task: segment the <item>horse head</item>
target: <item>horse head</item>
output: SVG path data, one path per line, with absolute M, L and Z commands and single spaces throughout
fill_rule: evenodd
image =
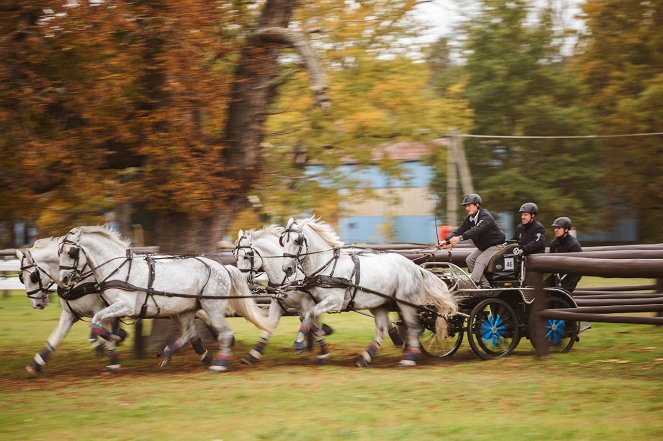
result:
M 304 233 L 303 226 L 301 226 L 292 218 L 290 218 L 279 239 L 279 243 L 283 248 L 283 257 L 285 258 L 282 265 L 282 269 L 288 278 L 293 275 L 296 271 L 298 263 L 306 256 L 307 239 Z
M 49 288 L 53 285 L 53 281 L 47 273 L 42 269 L 38 265 L 34 259 L 30 251 L 26 250 L 17 250 L 16 254 L 21 263 L 19 275 L 19 280 L 25 285 L 27 296 L 30 298 L 33 309 L 43 309 L 49 304 Z
M 60 243 L 58 252 L 59 258 L 59 269 L 60 269 L 58 286 L 62 288 L 69 289 L 74 286 L 77 281 L 81 279 L 83 269 L 87 264 L 87 256 L 85 252 L 81 250 L 81 240 L 83 229 L 76 227 L 71 230 L 65 235 Z

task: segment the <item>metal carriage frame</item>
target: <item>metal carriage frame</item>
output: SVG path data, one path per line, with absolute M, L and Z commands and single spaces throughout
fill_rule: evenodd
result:
M 472 350 L 478 357 L 487 360 L 506 356 L 514 351 L 523 337 L 527 338 L 534 346 L 534 333 L 539 331 L 545 333 L 545 340 L 550 352 L 569 352 L 578 339 L 579 329 L 579 321 L 545 319 L 543 329 L 535 328 L 532 324 L 531 315 L 534 298 L 534 288 L 526 287 L 524 282 L 525 268 L 523 257 L 512 254 L 502 254 L 493 259 L 500 263 L 488 266 L 493 272 L 488 274 L 491 285 L 490 289 L 479 289 L 463 269 L 450 262 L 425 262 L 421 266 L 430 271 L 445 282 L 458 301 L 460 313 L 448 318 L 448 337 L 443 340 L 437 340 L 435 333 L 435 317 L 423 311 L 420 315 L 420 320 L 424 329 L 419 338 L 423 352 L 434 357 L 448 357 L 456 353 L 466 335 Z M 578 307 L 571 294 L 562 288 L 546 287 L 546 309 Z

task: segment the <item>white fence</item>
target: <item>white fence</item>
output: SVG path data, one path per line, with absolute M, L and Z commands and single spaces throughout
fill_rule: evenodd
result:
M 13 290 L 24 290 L 25 288 L 18 278 L 18 273 L 20 266 L 19 260 L 15 259 L 9 260 L 0 260 L 0 291 Z

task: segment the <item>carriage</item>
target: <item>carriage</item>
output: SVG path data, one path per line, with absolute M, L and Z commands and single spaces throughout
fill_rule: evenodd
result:
M 534 299 L 534 288 L 525 286 L 525 258 L 512 252 L 518 247 L 517 243 L 510 243 L 491 259 L 486 271 L 486 276 L 492 285 L 490 289 L 479 289 L 464 270 L 451 262 L 425 262 L 421 266 L 435 274 L 445 282 L 459 302 L 459 313 L 449 318 L 447 339 L 441 340 L 436 339 L 434 324 L 436 317 L 427 310 L 422 310 L 419 315 L 423 330 L 419 337 L 422 350 L 429 355 L 435 357 L 447 357 L 453 355 L 460 347 L 466 334 L 473 353 L 484 360 L 504 357 L 514 351 L 523 337 L 535 344 L 531 322 L 532 303 Z M 551 352 L 569 352 L 578 338 L 580 323 L 575 321 L 552 319 L 545 319 L 544 324 L 545 340 Z M 577 306 L 571 294 L 562 288 L 546 287 L 546 308 L 573 308 Z

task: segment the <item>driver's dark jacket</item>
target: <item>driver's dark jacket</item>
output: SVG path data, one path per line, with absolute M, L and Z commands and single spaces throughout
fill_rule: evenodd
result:
M 445 240 L 449 239 L 456 236 L 461 236 L 463 240 L 472 240 L 479 250 L 484 251 L 492 246 L 505 243 L 505 233 L 500 229 L 495 220 L 488 210 L 484 209 L 479 209 L 478 213 L 477 224 L 474 223 L 469 215 L 465 218 L 459 228 L 452 232 Z
M 520 248 L 522 249 L 525 255 L 545 252 L 545 227 L 538 221 L 535 220 L 527 224 L 519 224 L 516 228 L 512 240 L 517 240 Z
M 550 253 L 556 253 L 581 252 L 582 250 L 581 246 L 575 237 L 569 234 L 567 234 L 561 238 L 554 237 L 550 244 Z M 559 285 L 570 292 L 574 291 L 582 276 L 574 274 L 559 274 Z

